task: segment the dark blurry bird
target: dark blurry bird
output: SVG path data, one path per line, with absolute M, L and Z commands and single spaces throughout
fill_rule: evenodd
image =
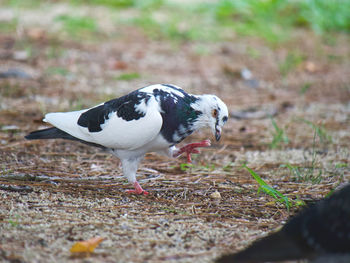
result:
M 284 225 L 282 229 L 263 238 L 255 242 L 245 249 L 235 254 L 225 255 L 215 261 L 218 263 L 226 263 L 233 262 L 237 263 L 248 262 L 252 263 L 307 259 L 320 263 L 322 262 L 335 263 L 350 262 L 350 184 L 338 191 L 333 193 L 331 196 L 320 201 L 303 210 Z
M 139 184 L 136 179 L 136 173 L 139 163 L 147 152 L 156 152 L 164 154 L 170 157 L 177 157 L 183 153 L 187 154 L 188 162 L 191 162 L 191 153 L 200 153 L 196 148 L 210 146 L 210 141 L 206 140 L 198 143 L 192 143 L 178 149 L 175 145 L 200 128 L 210 127 L 217 141 L 221 138 L 222 126 L 228 121 L 228 108 L 216 95 L 195 95 L 189 94 L 175 85 L 163 84 L 156 84 L 139 89 L 119 98 L 111 100 L 89 109 L 62 113 L 47 113 L 44 120 L 56 127 L 32 132 L 24 138 L 29 139 L 51 139 L 60 138 L 79 141 L 91 145 L 107 149 L 121 160 L 123 173 L 134 186 L 135 190 L 128 190 L 129 193 L 148 194 Z

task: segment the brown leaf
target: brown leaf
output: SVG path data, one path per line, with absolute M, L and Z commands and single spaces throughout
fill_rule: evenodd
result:
M 304 65 L 304 68 L 307 72 L 312 73 L 316 72 L 318 70 L 316 64 L 311 61 L 306 61 Z
M 35 27 L 36 28 L 31 28 L 27 30 L 27 36 L 32 39 L 35 40 L 40 40 L 45 38 L 46 33 L 44 29 Z
M 97 246 L 105 239 L 101 237 L 96 237 L 89 239 L 90 240 L 76 242 L 71 248 L 70 251 L 72 253 L 92 253 Z
M 113 69 L 118 70 L 123 70 L 127 68 L 128 66 L 126 62 L 119 60 L 115 61 L 112 65 Z

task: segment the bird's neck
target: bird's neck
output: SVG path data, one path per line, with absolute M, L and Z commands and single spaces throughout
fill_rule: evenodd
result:
M 201 128 L 206 127 L 209 125 L 210 120 L 209 115 L 210 117 L 210 111 L 208 114 L 208 105 L 206 100 L 205 95 L 201 95 L 203 96 L 197 96 L 198 100 L 195 103 L 191 104 L 191 108 L 196 112 L 197 116 L 197 117 L 193 123 L 193 129 L 196 130 Z

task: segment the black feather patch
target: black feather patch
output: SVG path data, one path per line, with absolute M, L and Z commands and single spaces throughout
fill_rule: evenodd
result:
M 102 130 L 101 128 L 101 124 L 103 124 L 108 117 L 109 112 L 108 109 L 106 109 L 105 105 L 101 105 L 99 106 L 91 109 L 87 111 L 80 116 L 78 120 L 78 125 L 82 126 L 83 127 L 87 127 L 89 130 L 89 132 L 98 132 Z
M 181 89 L 175 87 L 171 85 L 165 84 L 161 84 L 165 86 L 175 90 L 173 91 L 181 92 L 184 96 L 180 96 L 175 92 L 169 92 L 159 89 L 154 89 L 153 92 L 155 97 L 159 100 L 162 111 L 163 124 L 161 129 L 161 133 L 165 139 L 169 142 L 173 144 L 179 143 L 181 141 L 193 132 L 192 125 L 202 113 L 193 109 L 190 105 L 199 99 L 194 96 L 189 94 L 188 94 Z
M 146 105 L 150 97 L 147 93 L 136 91 L 116 99 L 114 99 L 104 103 L 104 104 L 91 109 L 82 114 L 78 120 L 78 125 L 88 128 L 89 132 L 98 132 L 102 131 L 101 125 L 105 123 L 110 117 L 110 113 L 116 113 L 118 117 L 119 117 L 126 121 L 137 120 L 145 116 L 145 113 L 136 110 L 136 106 L 140 104 L 144 100 Z

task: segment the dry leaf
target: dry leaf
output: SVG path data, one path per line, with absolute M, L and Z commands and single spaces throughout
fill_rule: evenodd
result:
M 126 62 L 119 60 L 118 60 L 114 62 L 112 66 L 114 68 L 112 69 L 119 70 L 123 70 L 127 68 L 128 66 Z
M 45 30 L 41 28 L 31 28 L 27 30 L 27 36 L 32 39 L 34 40 L 38 40 L 43 39 L 45 38 L 45 34 L 46 34 Z
M 89 239 L 90 240 L 76 242 L 71 248 L 70 251 L 72 253 L 92 253 L 97 246 L 105 239 L 101 237 L 96 237 Z
M 317 67 L 316 67 L 315 63 L 314 63 L 310 61 L 306 61 L 304 65 L 305 70 L 308 72 L 313 73 L 317 71 Z

